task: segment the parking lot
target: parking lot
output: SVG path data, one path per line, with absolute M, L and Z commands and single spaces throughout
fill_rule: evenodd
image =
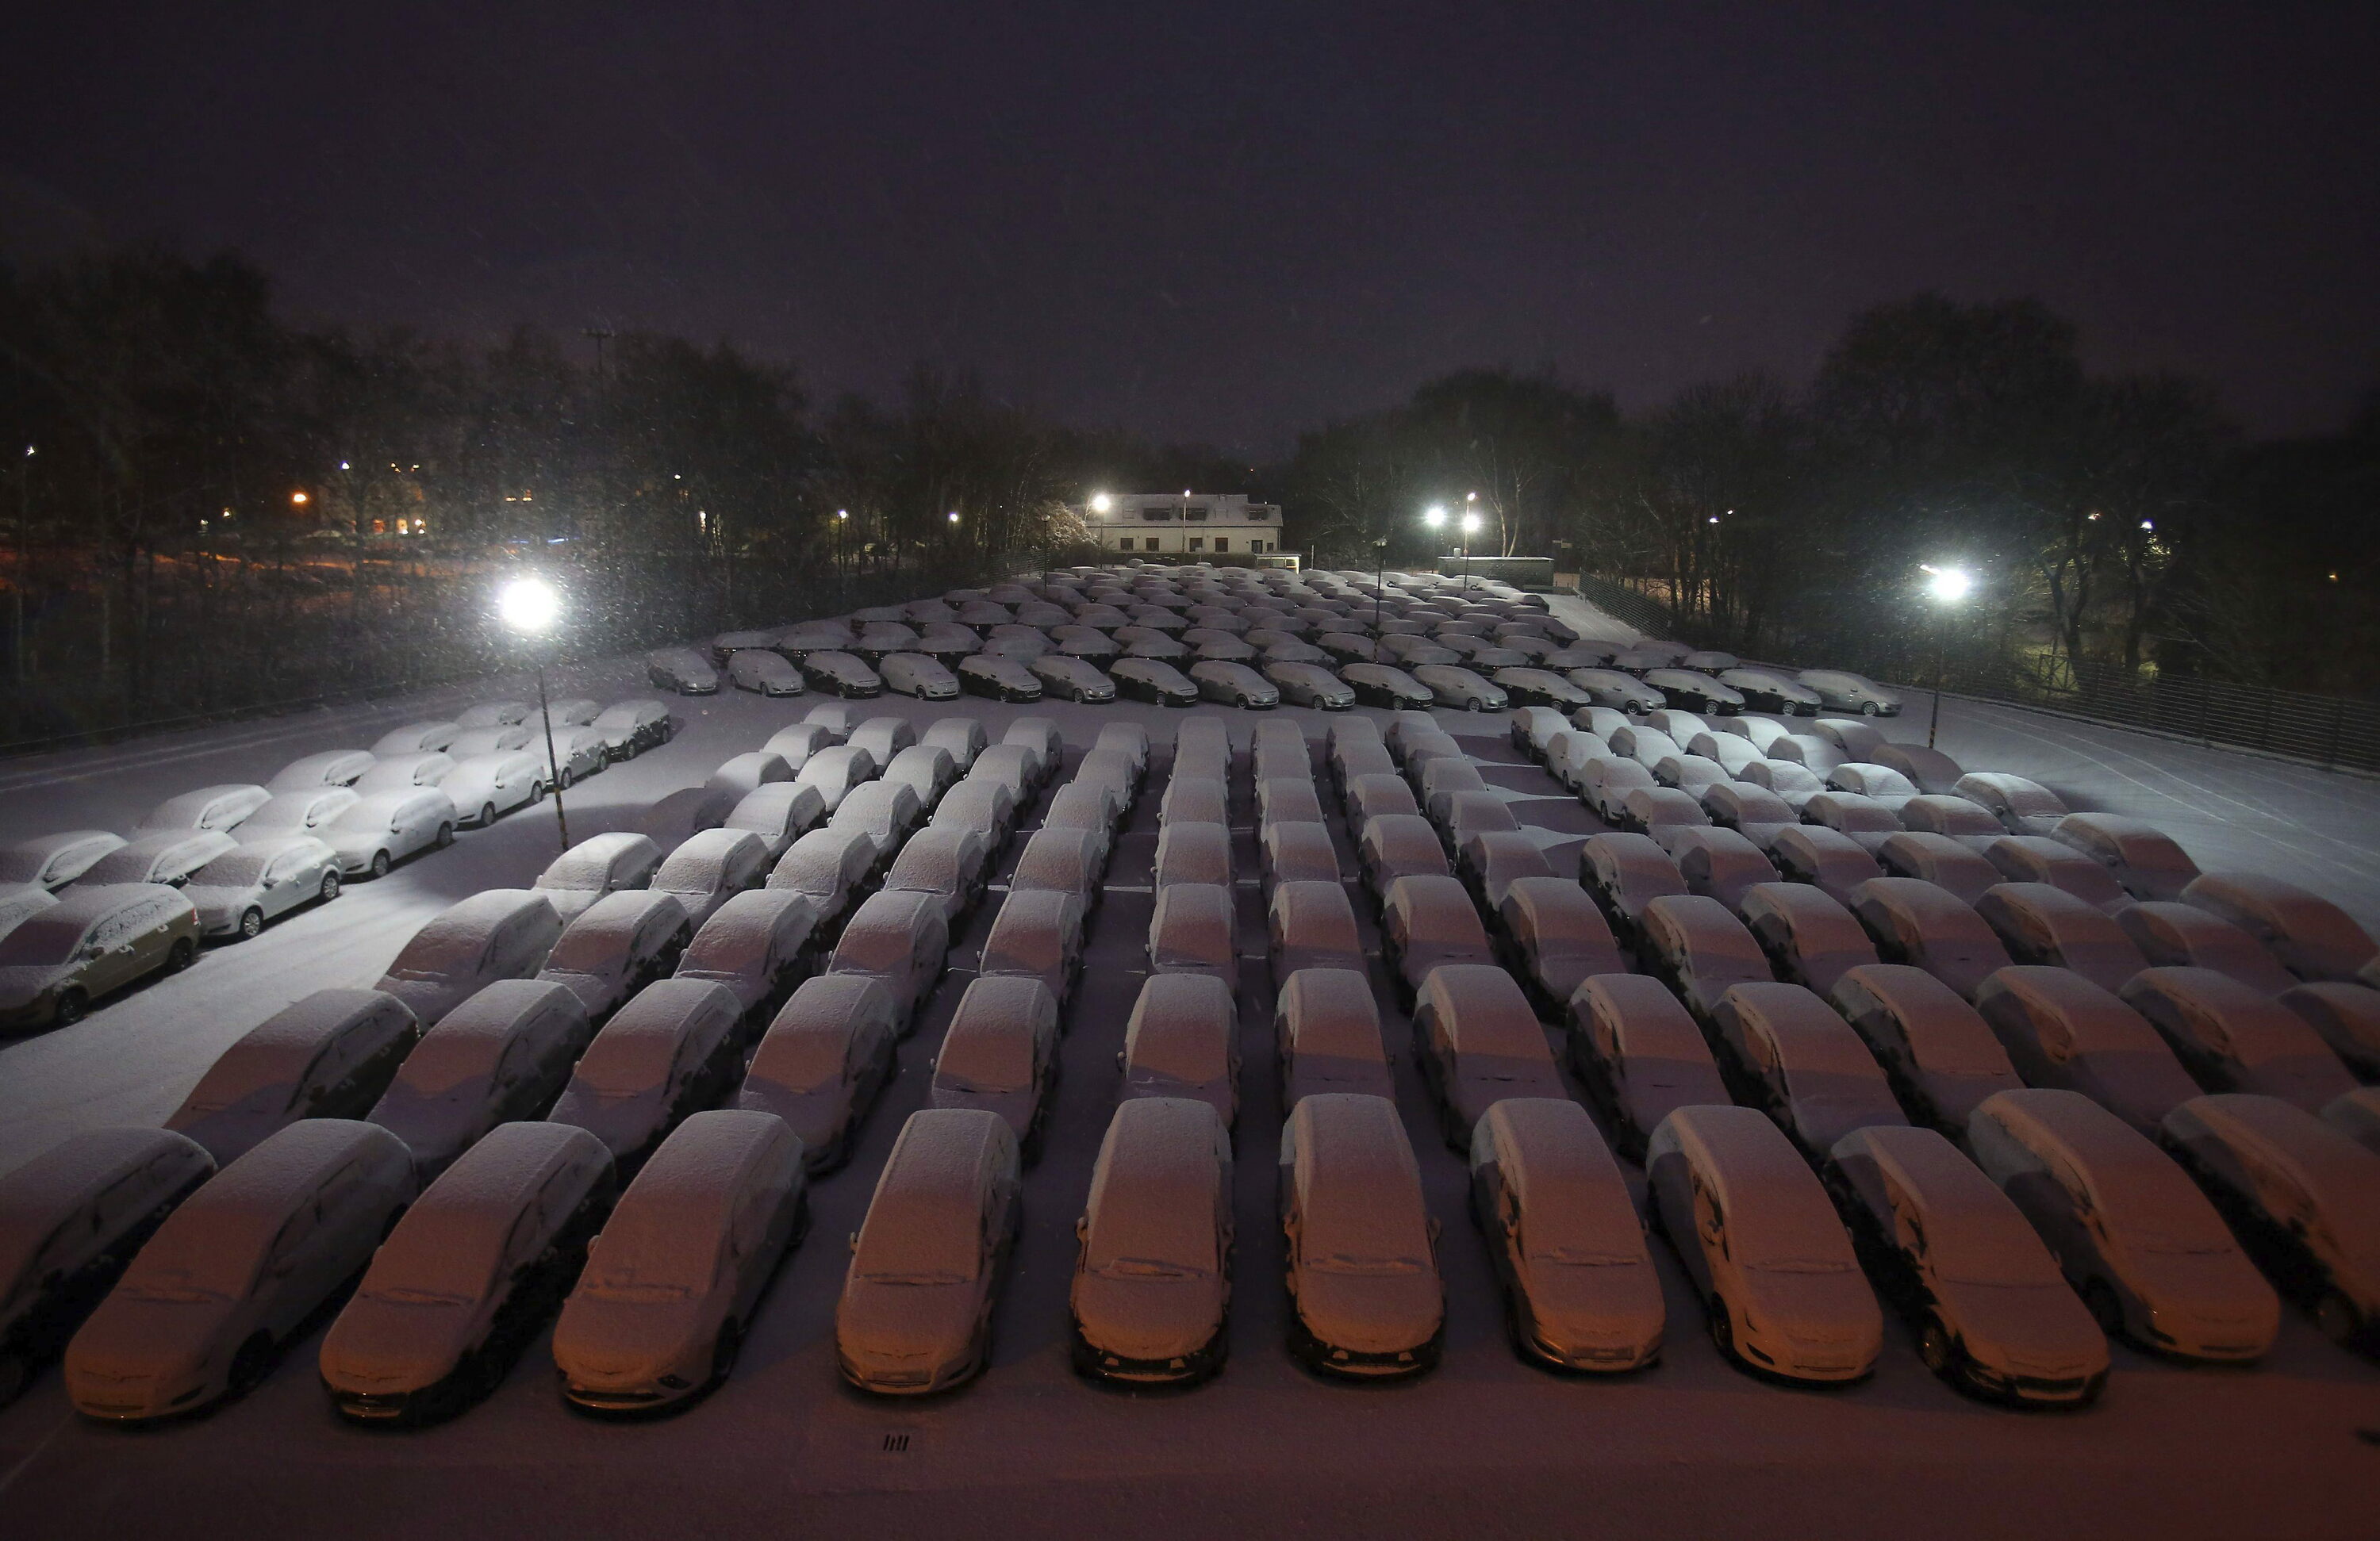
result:
M 1701 1333 L 1702 1311 L 1660 1244 L 1670 1328 L 1661 1365 L 1623 1381 L 1561 1379 L 1520 1364 L 1504 1340 L 1493 1275 L 1465 1211 L 1463 1163 L 1441 1141 L 1383 972 L 1373 971 L 1405 1119 L 1442 1237 L 1449 1317 L 1444 1365 L 1413 1385 L 1361 1389 L 1318 1383 L 1289 1361 L 1272 1183 L 1279 1129 L 1261 904 L 1252 875 L 1240 889 L 1242 1102 L 1236 1140 L 1237 1251 L 1230 1364 L 1217 1381 L 1187 1393 L 1129 1398 L 1077 1381 L 1065 1359 L 1065 1298 L 1076 1219 L 1116 1090 L 1123 1023 L 1143 980 L 1158 810 L 1178 713 L 1140 706 L 923 704 L 888 696 L 867 712 L 979 716 L 994 738 L 1020 715 L 1057 720 L 1072 758 L 1119 716 L 1147 722 L 1159 748 L 1112 862 L 1074 1003 L 1046 1152 L 1026 1176 L 1026 1238 L 998 1318 L 995 1365 L 978 1385 L 924 1405 L 884 1405 L 844 1389 L 833 1371 L 832 1315 L 846 1250 L 902 1118 L 926 1101 L 927 1066 L 997 908 L 978 908 L 852 1163 L 814 1188 L 815 1223 L 757 1319 L 735 1377 L 685 1416 L 646 1426 L 594 1425 L 564 1410 L 539 1347 L 488 1403 L 446 1427 L 395 1438 L 354 1430 L 331 1417 L 302 1342 L 257 1394 L 205 1421 L 134 1436 L 78 1422 L 52 1374 L 0 1418 L 0 1506 L 29 1535 L 270 1534 L 304 1527 L 369 1536 L 610 1531 L 614 1514 L 686 1528 L 942 1522 L 963 1534 L 1045 1534 L 1062 1527 L 1168 1535 L 1366 1529 L 1487 1535 L 1640 1530 L 1682 1535 L 1991 1535 L 2120 1526 L 2180 1535 L 2368 1535 L 2380 1474 L 2380 1370 L 2329 1345 L 2294 1311 L 2274 1353 L 2254 1371 L 2189 1369 L 2119 1348 L 2105 1401 L 2082 1415 L 2015 1415 L 1962 1400 L 1926 1374 L 1897 1322 L 1876 1377 L 1840 1393 L 1787 1390 L 1729 1369 Z M 527 885 L 558 849 L 551 802 L 532 807 L 95 1011 L 86 1022 L 0 1049 L 0 1171 L 84 1126 L 161 1120 L 219 1050 L 287 1001 L 322 987 L 370 983 L 427 917 L 480 888 Z M 1940 746 L 1967 765 L 2030 775 L 2080 807 L 2127 812 L 2168 827 L 2205 867 L 2267 871 L 2308 885 L 2380 927 L 2380 785 L 1971 702 L 1946 704 Z M 367 742 L 393 724 L 521 689 L 507 680 L 475 689 L 15 763 L 0 770 L 0 825 L 16 831 L 125 826 L 160 798 L 204 783 L 253 780 L 302 753 Z M 681 795 L 812 704 L 735 694 L 672 702 L 685 722 L 676 740 L 571 791 L 570 834 L 642 828 L 666 843 L 684 833 Z M 1585 837 L 1602 826 L 1510 746 L 1503 717 L 1439 713 L 1527 823 Z M 555 691 L 609 700 L 650 693 L 633 660 L 560 671 Z M 1257 870 L 1244 754 L 1233 793 L 1240 871 Z M 1326 796 L 1343 872 L 1354 873 L 1353 841 Z M 1924 741 L 1923 702 L 1888 733 Z M 1318 749 L 1327 717 L 1289 709 Z M 1223 713 L 1242 751 L 1256 718 Z

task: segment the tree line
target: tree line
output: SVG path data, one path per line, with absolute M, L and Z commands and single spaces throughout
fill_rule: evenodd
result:
M 2338 435 L 2250 443 L 2201 384 L 2171 376 L 2092 376 L 2071 324 L 2029 299 L 1972 306 L 1924 296 L 1854 317 L 1805 386 L 1755 374 L 1695 386 L 1641 412 L 1551 373 L 1468 369 L 1424 383 L 1402 404 L 1310 429 L 1271 462 L 1050 422 L 998 397 L 969 373 L 919 364 L 888 399 L 813 400 L 793 370 L 731 347 L 651 334 L 565 338 L 527 327 L 480 348 L 411 331 L 297 327 L 276 314 L 267 276 L 242 260 L 135 246 L 0 273 L 0 419 L 18 431 L 0 488 L 4 744 L 458 677 L 517 661 L 519 645 L 492 627 L 486 600 L 504 572 L 533 563 L 572 590 L 572 647 L 631 646 L 891 598 L 976 576 L 1089 555 L 1074 506 L 1093 488 L 1244 490 L 1284 504 L 1287 543 L 1326 566 L 1419 564 L 1451 547 L 1418 519 L 1431 503 L 1481 515 L 1474 552 L 1556 555 L 1558 567 L 1633 588 L 1695 639 L 1755 654 L 1901 665 L 1940 629 L 1914 599 L 1921 564 L 1961 564 L 1983 582 L 1957 633 L 1962 649 L 2048 677 L 2081 667 L 2200 674 L 2353 693 L 2373 690 L 2372 516 L 2380 480 L 2380 395 Z

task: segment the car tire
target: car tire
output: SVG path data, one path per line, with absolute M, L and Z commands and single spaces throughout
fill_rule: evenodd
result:
M 2315 1304 L 2314 1315 L 2316 1325 L 2327 1339 L 2342 1346 L 2350 1346 L 2362 1337 L 2365 1325 L 2362 1315 L 2344 1293 L 2335 1290 L 2325 1293 Z M 0 1397 L 0 1404 L 5 1402 L 5 1397 Z
M 2082 1292 L 2082 1302 L 2105 1334 L 2111 1340 L 2122 1339 L 2126 1334 L 2120 1303 L 2110 1286 L 2104 1280 L 2092 1280 Z
M 725 1381 L 732 1373 L 740 1356 L 744 1334 L 741 1325 L 732 1318 L 722 1326 L 714 1343 L 710 1379 L 713 1385 Z
M 369 866 L 369 875 L 375 880 L 384 878 L 388 873 L 392 864 L 388 852 L 382 850 L 375 852 Z
M 337 898 L 342 891 L 343 880 L 336 868 L 325 872 L 318 890 L 318 897 L 321 902 L 327 903 Z
M 251 906 L 241 914 L 237 934 L 240 940 L 252 940 L 261 934 L 264 925 L 264 917 L 260 908 Z
M 273 1356 L 273 1341 L 269 1333 L 259 1331 L 249 1338 L 237 1352 L 227 1373 L 226 1387 L 228 1398 L 242 1398 L 261 1384 L 271 1371 Z
M 1875 702 L 1868 702 L 1863 704 L 1860 710 L 1862 717 L 1876 717 L 1880 715 L 1880 708 Z
M 1465 700 L 1463 710 L 1468 712 L 1475 713 L 1481 712 L 1484 709 L 1484 703 L 1475 698 Z
M 573 773 L 569 768 L 565 767 L 559 771 L 558 782 L 558 787 L 565 792 L 573 783 Z
M 483 804 L 479 821 L 482 828 L 491 827 L 495 820 L 496 811 L 492 803 Z
M 80 1021 L 87 1013 L 89 1007 L 88 994 L 80 988 L 69 988 L 59 994 L 54 1011 L 54 1025 L 59 1026 L 69 1025 Z
M 1962 1356 L 1951 1336 L 1938 1320 L 1929 1315 L 1920 1328 L 1917 1345 L 1919 1356 L 1925 1368 L 1937 1377 L 1949 1380 L 1957 1378 Z
M 442 821 L 435 838 L 435 848 L 443 849 L 451 846 L 455 840 L 455 825 L 450 821 Z
M 1724 1296 L 1714 1294 L 1708 1304 L 1708 1328 L 1713 1345 L 1724 1359 L 1734 1360 L 1738 1357 L 1733 1341 L 1731 1317 Z
M 188 968 L 197 956 L 197 943 L 189 938 L 181 938 L 171 943 L 164 967 L 166 974 L 178 973 Z

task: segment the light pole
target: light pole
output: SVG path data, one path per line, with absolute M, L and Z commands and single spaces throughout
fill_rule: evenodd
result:
M 1447 513 L 1443 505 L 1434 504 L 1426 510 L 1423 516 L 1423 524 L 1435 534 L 1444 528 L 1448 519 Z
M 1972 594 L 1975 581 L 1972 574 L 1961 567 L 1921 564 L 1921 570 L 1928 575 L 1924 588 L 1927 596 L 1937 607 L 1937 669 L 1929 721 L 1927 748 L 1932 749 L 1936 744 L 1943 686 L 1947 673 L 1947 641 L 1950 613 Z
M 498 595 L 498 612 L 505 625 L 516 633 L 534 640 L 548 633 L 560 617 L 563 606 L 561 594 L 542 577 L 527 576 L 511 580 Z M 552 733 L 542 650 L 535 654 L 540 718 L 549 759 L 550 782 L 555 801 L 558 834 L 564 853 L 570 848 L 563 795 L 563 781 Z
M 1474 510 L 1467 510 L 1462 518 L 1461 527 L 1463 538 L 1461 549 L 1463 572 L 1463 590 L 1466 596 L 1469 585 L 1470 571 L 1469 564 L 1469 547 L 1472 537 L 1477 533 L 1482 524 L 1481 516 Z M 1468 495 L 1475 502 L 1476 492 Z
M 1385 552 L 1389 543 L 1386 536 L 1374 540 L 1377 570 L 1376 576 L 1374 636 L 1376 640 L 1379 633 L 1385 571 Z

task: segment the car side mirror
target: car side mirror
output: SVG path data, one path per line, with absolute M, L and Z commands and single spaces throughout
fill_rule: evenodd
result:
M 1075 1233 L 1078 1242 L 1087 1241 L 1087 1216 L 1078 1216 L 1075 1225 Z
M 848 1248 L 855 1256 L 858 1248 L 860 1237 L 858 1232 L 848 1232 L 847 1239 Z

